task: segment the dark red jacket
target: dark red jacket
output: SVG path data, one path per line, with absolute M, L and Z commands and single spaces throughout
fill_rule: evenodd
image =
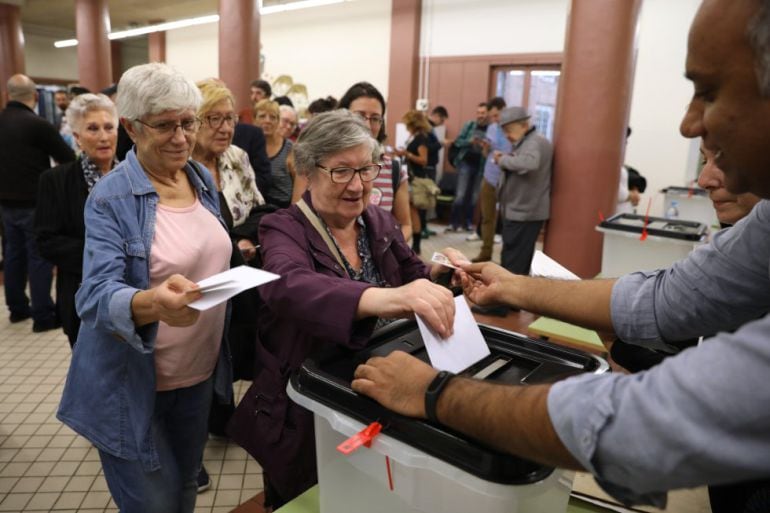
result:
M 264 304 L 259 313 L 259 330 L 255 379 L 240 404 L 230 424 L 229 434 L 259 462 L 282 497 L 288 501 L 317 482 L 312 414 L 289 399 L 285 391 L 289 377 L 309 355 L 333 343 L 355 349 L 365 347 L 377 319 L 355 320 L 359 300 L 364 290 L 373 285 L 351 280 L 339 265 L 322 238 L 296 206 L 265 216 L 259 229 L 265 270 L 278 274 L 282 278 L 259 288 Z M 375 264 L 383 280 L 395 288 L 420 278 L 429 278 L 429 269 L 404 241 L 400 228 L 391 214 L 374 206 L 370 206 L 363 212 Z M 310 193 L 305 193 L 305 201 L 311 205 Z

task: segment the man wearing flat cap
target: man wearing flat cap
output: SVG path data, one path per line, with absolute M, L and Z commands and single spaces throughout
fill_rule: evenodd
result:
M 506 137 L 513 145 L 512 151 L 509 155 L 496 151 L 492 157 L 502 170 L 502 175 L 498 191 L 498 198 L 503 224 L 503 244 L 501 265 L 514 274 L 529 274 L 530 266 L 538 236 L 544 222 L 549 218 L 550 206 L 550 187 L 552 170 L 553 150 L 552 144 L 543 136 L 536 132 L 536 127 L 530 125 L 530 116 L 523 107 L 511 107 L 503 110 L 500 115 L 500 125 Z

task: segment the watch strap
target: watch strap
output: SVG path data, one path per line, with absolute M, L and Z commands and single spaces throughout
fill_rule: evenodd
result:
M 425 410 L 427 418 L 434 423 L 438 423 L 437 412 L 436 410 L 439 397 L 448 382 L 456 375 L 448 371 L 440 371 L 428 386 L 425 393 Z

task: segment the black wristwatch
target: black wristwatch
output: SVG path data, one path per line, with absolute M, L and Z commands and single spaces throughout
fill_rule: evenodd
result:
M 439 422 L 437 416 L 436 410 L 439 397 L 445 387 L 451 379 L 456 375 L 448 371 L 440 371 L 429 385 L 425 393 L 425 410 L 427 418 L 432 422 L 437 423 Z

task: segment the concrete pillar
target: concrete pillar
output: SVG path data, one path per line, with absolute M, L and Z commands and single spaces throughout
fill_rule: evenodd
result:
M 0 3 L 0 109 L 6 105 L 7 97 L 6 84 L 9 78 L 15 74 L 25 72 L 24 47 L 24 40 L 22 31 L 20 10 L 20 6 Z
M 414 108 L 418 93 L 419 81 L 422 0 L 392 0 L 389 77 L 387 105 L 387 132 L 392 145 L 395 141 L 395 126 L 407 110 Z
M 78 71 L 80 84 L 93 92 L 98 92 L 112 83 L 111 47 L 108 37 L 110 30 L 110 20 L 107 0 L 75 0 L 76 30 L 78 42 Z
M 250 81 L 259 78 L 260 48 L 260 16 L 258 4 L 255 0 L 219 0 L 219 78 L 224 81 L 236 98 L 236 113 L 246 109 L 251 110 L 250 91 Z
M 148 62 L 159 62 L 163 63 L 166 62 L 166 31 L 156 32 L 148 34 Z
M 635 63 L 637 23 L 642 0 L 572 0 L 568 23 L 559 95 L 560 99 L 555 129 L 555 149 L 551 204 L 551 218 L 546 232 L 545 252 L 583 278 L 592 277 L 599 273 L 601 266 L 602 238 L 595 228 L 599 221 L 599 211 L 606 217 L 613 213 L 616 205 L 620 168 L 623 162 L 625 134 L 629 115 Z

